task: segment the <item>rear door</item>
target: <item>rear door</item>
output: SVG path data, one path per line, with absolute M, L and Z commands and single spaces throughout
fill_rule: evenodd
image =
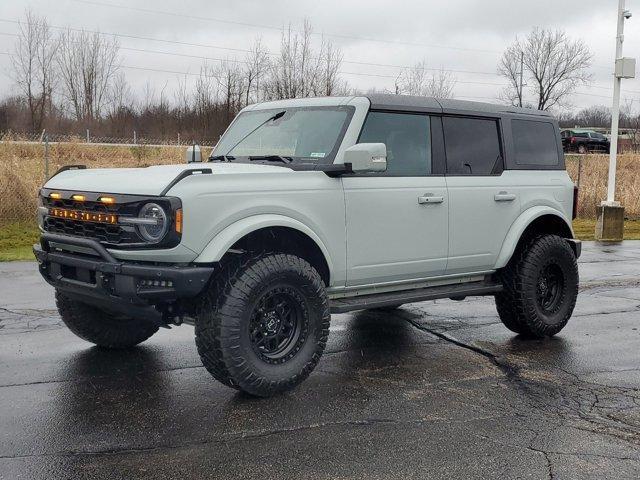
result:
M 443 120 L 446 151 L 446 175 L 449 197 L 449 256 L 446 273 L 450 274 L 480 272 L 493 269 L 504 240 L 510 227 L 520 213 L 520 200 L 516 176 L 504 171 L 504 150 L 499 119 L 457 116 L 444 116 Z
M 379 174 L 344 176 L 343 180 L 346 208 L 347 258 L 347 282 L 348 286 L 419 279 L 443 274 L 446 267 L 448 244 L 448 203 L 445 179 L 443 175 L 442 131 L 439 117 L 433 122 L 428 114 L 373 111 L 368 114 L 359 139 L 360 143 L 385 143 L 387 148 L 387 171 Z

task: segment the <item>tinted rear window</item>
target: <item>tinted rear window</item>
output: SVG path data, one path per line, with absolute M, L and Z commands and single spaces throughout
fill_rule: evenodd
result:
M 498 131 L 498 124 L 497 120 L 457 117 L 444 117 L 443 121 L 447 164 L 447 174 L 456 175 L 491 175 L 501 164 L 501 154 L 500 139 Z
M 519 165 L 537 165 L 554 166 L 559 164 L 559 158 L 556 137 L 556 131 L 553 123 L 523 120 L 512 120 L 512 129 L 513 141 L 515 152 L 515 163 Z

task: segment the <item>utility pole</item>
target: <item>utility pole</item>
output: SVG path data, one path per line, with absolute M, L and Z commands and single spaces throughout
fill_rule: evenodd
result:
M 520 51 L 520 63 L 519 80 L 518 91 L 519 107 L 523 107 L 523 79 L 524 57 L 524 52 Z
M 632 17 L 631 12 L 625 9 L 625 0 L 619 0 L 617 19 L 617 24 L 613 96 L 608 180 L 607 199 L 599 206 L 595 236 L 597 240 L 621 241 L 623 237 L 624 223 L 624 208 L 615 199 L 616 174 L 618 142 L 618 134 L 620 103 L 621 82 L 623 78 L 633 78 L 635 74 L 635 58 L 624 58 L 622 54 L 624 38 L 624 20 Z
M 616 174 L 617 158 L 619 111 L 620 105 L 620 96 L 621 78 L 614 74 L 614 86 L 612 112 L 611 135 L 610 155 L 609 164 L 608 180 L 607 203 L 614 204 Z M 619 0 L 615 58 L 616 60 L 622 58 L 622 54 L 624 37 L 624 18 L 625 0 Z

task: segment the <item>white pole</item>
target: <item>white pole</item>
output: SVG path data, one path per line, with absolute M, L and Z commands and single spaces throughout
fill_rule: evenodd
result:
M 618 141 L 618 130 L 619 116 L 620 96 L 621 78 L 614 74 L 614 87 L 612 111 L 611 134 L 610 153 L 608 179 L 607 199 L 606 203 L 610 205 L 615 205 L 615 191 Z M 624 22 L 625 0 L 619 0 L 615 56 L 616 60 L 622 57 L 622 50 L 624 38 Z

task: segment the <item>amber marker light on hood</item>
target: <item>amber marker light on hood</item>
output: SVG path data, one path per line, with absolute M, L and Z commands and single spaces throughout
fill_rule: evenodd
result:
M 77 194 L 73 194 L 71 198 L 76 201 L 82 202 L 85 201 L 85 196 L 83 195 Z
M 50 193 L 49 197 L 53 199 L 59 199 L 61 198 L 61 194 L 56 192 L 52 192 L 54 193 Z
M 109 204 L 113 204 L 115 203 L 115 199 L 112 197 L 107 196 L 103 196 L 99 198 L 99 201 L 102 203 Z
M 178 233 L 182 233 L 182 229 L 183 225 L 182 226 L 183 218 L 183 213 L 181 208 L 176 210 L 175 217 L 175 231 Z

